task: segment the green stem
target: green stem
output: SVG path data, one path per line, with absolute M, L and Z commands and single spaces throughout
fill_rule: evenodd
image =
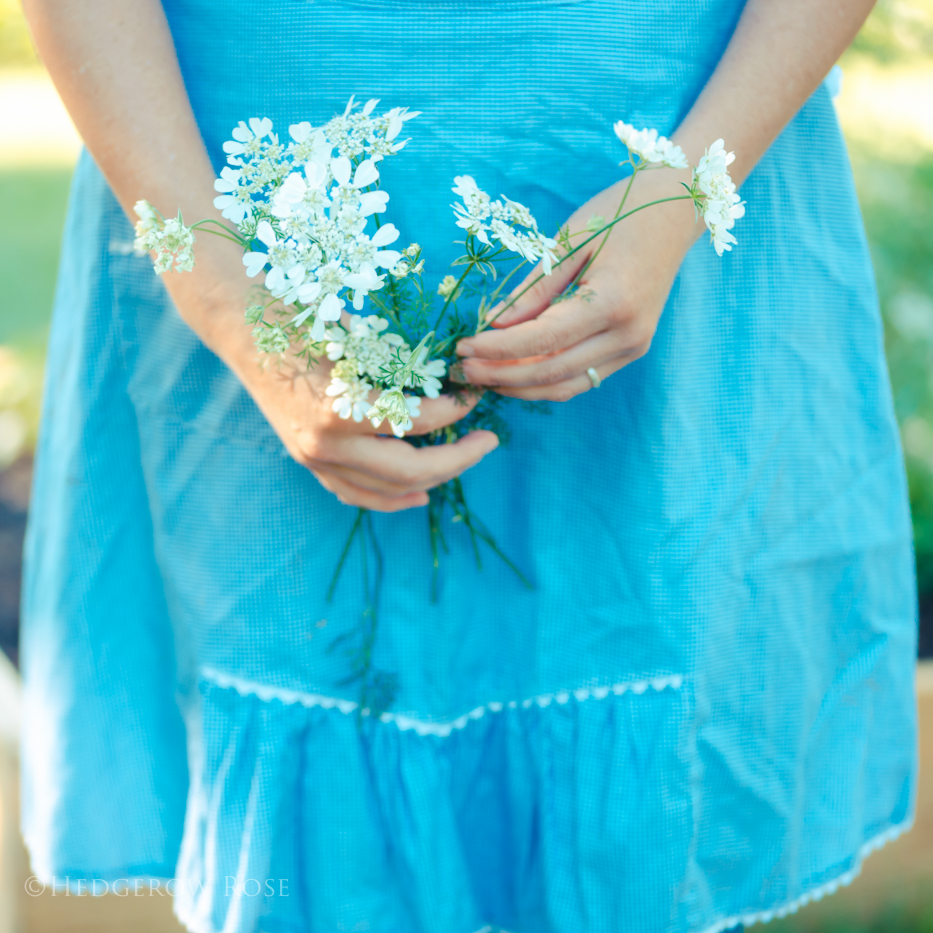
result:
M 440 325 L 446 314 L 449 306 L 454 299 L 461 285 L 475 264 L 474 260 L 471 260 L 462 274 L 454 287 L 448 295 L 442 308 L 439 316 L 434 326 L 434 332 L 439 334 Z
M 693 200 L 692 194 L 663 198 L 648 202 L 617 217 L 598 230 L 563 256 L 554 266 L 555 268 L 567 260 L 576 253 L 616 224 L 638 212 L 654 205 L 679 200 Z M 477 334 L 492 323 L 530 289 L 545 277 L 544 273 L 541 273 L 521 290 L 509 299 L 504 306 L 477 331 Z
M 351 547 L 354 540 L 361 527 L 366 510 L 359 507 L 356 519 L 352 527 L 343 549 L 331 581 L 327 594 L 327 601 L 331 602 L 337 584 Z
M 207 219 L 197 222 L 188 229 L 194 230 L 197 229 L 203 229 L 205 225 L 209 224 L 219 227 L 223 232 L 211 229 L 207 229 L 204 231 L 238 243 L 245 248 L 249 243 L 235 231 L 226 225 L 218 221 L 211 219 Z
M 533 585 L 521 571 L 498 546 L 493 537 L 473 515 L 466 503 L 461 484 L 460 489 L 460 497 L 462 501 L 462 506 L 446 488 L 450 483 L 438 488 L 447 501 L 466 526 L 472 535 L 476 535 L 481 540 L 499 557 L 528 589 L 534 589 Z M 459 484 L 459 479 L 451 482 Z
M 608 230 L 594 253 L 586 262 L 571 282 L 571 286 L 578 285 L 587 271 L 592 265 L 605 245 L 612 231 Z M 613 217 L 613 221 L 618 218 L 624 206 L 640 167 L 633 165 L 633 171 L 620 202 Z
M 490 296 L 490 300 L 495 300 L 501 292 L 504 287 L 512 276 L 519 271 L 522 267 L 528 263 L 528 259 L 522 259 L 522 261 L 517 265 L 503 278 L 498 286 L 494 290 Z

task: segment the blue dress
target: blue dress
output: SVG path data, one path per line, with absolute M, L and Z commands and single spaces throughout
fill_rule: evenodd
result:
M 741 190 L 749 210 L 736 229 L 740 246 L 719 260 L 705 238 L 686 256 L 648 355 L 548 416 L 508 407 L 512 441 L 464 475 L 467 496 L 482 519 L 535 586 L 530 591 L 495 558 L 478 570 L 464 528 L 450 525 L 436 602 L 431 602 L 431 549 L 423 510 L 372 516 L 384 563 L 375 664 L 398 678 L 397 696 L 386 714 L 361 718 L 345 652 L 329 650 L 337 636 L 357 630 L 365 607 L 360 550 L 352 551 L 332 602 L 326 588 L 355 515 L 292 460 L 237 380 L 179 319 L 148 259 L 131 255 L 131 227 L 87 154 L 75 176 L 49 354 L 47 392 L 27 550 L 23 651 L 28 728 L 24 749 L 24 825 L 35 872 L 44 878 L 175 878 L 176 912 L 195 933 L 477 933 L 710 933 L 783 914 L 852 880 L 865 854 L 909 826 L 915 782 L 915 591 L 905 478 L 886 370 L 872 272 L 846 154 L 828 91 L 821 86 L 772 146 Z M 232 126 L 249 116 L 322 124 L 354 94 L 420 110 L 407 151 L 385 164 L 391 218 L 440 274 L 456 253 L 450 186 L 461 172 L 528 205 L 548 231 L 617 177 L 621 150 L 610 129 L 617 118 L 671 133 L 700 92 L 732 35 L 743 0 L 421 0 L 164 0 L 197 121 L 218 170 Z

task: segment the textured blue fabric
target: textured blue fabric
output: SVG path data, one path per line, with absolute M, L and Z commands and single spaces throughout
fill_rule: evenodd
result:
M 649 355 L 548 416 L 508 408 L 513 440 L 463 477 L 469 499 L 499 541 L 536 584 L 529 592 L 495 559 L 477 571 L 466 532 L 451 525 L 436 604 L 430 601 L 430 548 L 423 511 L 373 518 L 386 562 L 376 663 L 399 676 L 399 696 L 383 721 L 357 720 L 345 657 L 327 645 L 357 625 L 365 603 L 356 551 L 331 604 L 326 587 L 354 516 L 290 458 L 239 383 L 182 323 L 146 259 L 130 255 L 131 228 L 89 157 L 75 174 L 49 357 L 48 385 L 27 549 L 23 649 L 28 730 L 24 750 L 24 827 L 38 873 L 103 878 L 178 874 L 177 910 L 192 930 L 237 933 L 471 933 L 486 926 L 526 933 L 713 933 L 790 908 L 851 878 L 864 854 L 910 821 L 915 765 L 913 678 L 916 608 L 906 491 L 869 259 L 844 148 L 827 91 L 821 87 L 778 139 L 741 190 L 749 205 L 736 250 L 721 259 L 702 241 L 685 258 Z M 219 169 L 222 142 L 242 117 L 322 123 L 354 93 L 425 111 L 409 128 L 414 141 L 384 168 L 392 221 L 423 246 L 438 273 L 455 254 L 449 187 L 456 172 L 528 204 L 547 230 L 618 176 L 615 118 L 672 131 L 700 91 L 732 34 L 742 0 L 509 0 L 481 5 L 455 0 L 165 0 L 197 122 Z

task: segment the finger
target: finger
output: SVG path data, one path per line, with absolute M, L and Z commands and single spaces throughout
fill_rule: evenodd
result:
M 390 438 L 349 437 L 339 446 L 338 455 L 332 460 L 359 470 L 373 477 L 412 488 L 429 489 L 461 474 L 497 447 L 500 440 L 492 431 L 473 431 L 456 442 L 416 448 L 403 441 Z
M 423 398 L 420 410 L 421 414 L 413 420 L 413 427 L 409 434 L 423 435 L 459 421 L 472 411 L 480 401 L 484 393 L 471 387 L 465 387 L 465 391 L 461 392 L 456 395 L 446 394 L 434 399 Z
M 342 477 L 315 469 L 313 473 L 324 488 L 336 495 L 339 500 L 345 504 L 380 512 L 397 512 L 405 509 L 424 506 L 428 501 L 428 495 L 422 492 L 393 497 L 381 494 L 355 485 Z
M 609 330 L 588 338 L 560 353 L 546 357 L 538 357 L 525 360 L 495 361 L 474 358 L 462 362 L 464 374 L 469 381 L 480 385 L 502 387 L 516 387 L 549 385 L 568 380 L 585 373 L 588 367 L 597 367 L 615 358 L 627 349 L 618 331 Z
M 593 384 L 588 375 L 584 374 L 555 384 L 524 387 L 512 387 L 494 388 L 493 390 L 504 396 L 530 401 L 545 401 L 564 402 L 593 389 Z M 617 371 L 642 356 L 647 349 L 647 345 L 622 354 L 615 359 L 594 368 L 600 380 L 604 380 Z
M 376 477 L 355 468 L 341 464 L 327 464 L 319 463 L 314 466 L 315 471 L 335 476 L 363 489 L 391 497 L 397 497 L 417 493 L 422 493 L 426 490 L 420 484 L 411 482 L 399 483 Z
M 507 300 L 489 311 L 486 316 L 487 322 L 498 328 L 510 326 L 535 317 L 546 309 L 552 302 L 571 282 L 585 263 L 590 253 L 588 249 L 583 249 L 565 259 L 553 268 L 550 275 L 544 275 L 543 263 L 539 263 L 535 268 L 511 293 Z
M 488 330 L 459 343 L 457 351 L 465 359 L 480 358 L 498 360 L 515 360 L 557 353 L 607 328 L 609 320 L 606 302 L 593 295 L 587 302 L 578 297 L 568 299 L 550 307 L 534 319 L 504 329 Z

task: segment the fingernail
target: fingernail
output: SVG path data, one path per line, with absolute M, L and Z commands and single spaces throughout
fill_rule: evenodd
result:
M 458 356 L 465 357 L 471 357 L 475 356 L 475 351 L 472 346 L 461 341 L 457 346 L 456 351 Z

